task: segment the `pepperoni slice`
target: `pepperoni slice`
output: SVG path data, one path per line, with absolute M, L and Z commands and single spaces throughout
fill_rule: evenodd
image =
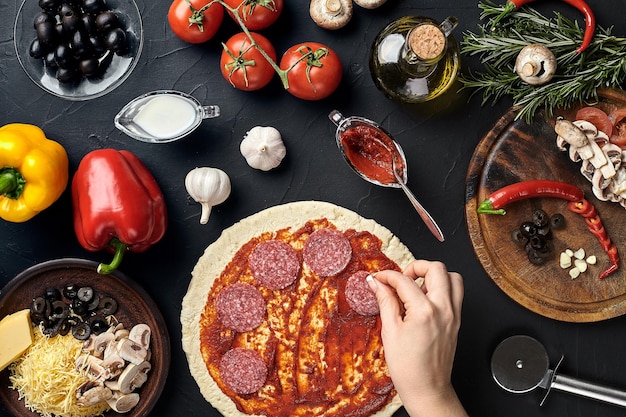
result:
M 349 277 L 345 289 L 346 300 L 351 308 L 357 313 L 364 316 L 369 316 L 378 315 L 380 311 L 378 303 L 374 293 L 370 288 L 366 280 L 369 273 L 366 271 L 357 271 Z
M 258 391 L 264 385 L 267 378 L 268 369 L 260 354 L 256 351 L 249 349 L 237 347 L 226 352 L 222 357 L 219 365 L 220 377 L 224 384 L 230 389 L 238 394 L 251 394 Z
M 259 244 L 253 249 L 248 258 L 248 264 L 255 279 L 260 285 L 273 290 L 280 290 L 292 284 L 298 276 L 300 269 L 300 261 L 296 252 L 289 244 L 280 241 L 270 240 Z
M 603 132 L 610 138 L 612 135 L 614 130 L 612 121 L 607 114 L 602 110 L 596 107 L 590 106 L 586 106 L 578 110 L 575 116 L 576 120 L 584 120 L 589 122 L 593 124 L 598 130 Z
M 325 228 L 312 232 L 304 244 L 303 253 L 303 259 L 313 272 L 320 276 L 325 277 L 337 274 L 344 270 L 350 261 L 352 254 L 352 250 L 349 239 L 341 232 L 335 229 Z
M 222 289 L 219 293 L 216 300 L 216 311 L 220 321 L 224 326 L 237 332 L 244 332 L 252 330 L 259 326 L 265 318 L 266 314 L 266 304 L 261 293 L 254 286 L 244 283 L 234 283 Z

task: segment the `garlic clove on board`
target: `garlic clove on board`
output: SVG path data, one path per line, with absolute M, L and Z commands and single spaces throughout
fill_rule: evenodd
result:
M 213 206 L 220 204 L 228 198 L 231 192 L 231 184 L 230 179 L 226 173 L 218 168 L 206 167 L 200 167 L 192 170 L 186 175 L 185 182 L 186 189 L 190 196 L 197 202 L 201 204 L 202 208 L 200 223 L 207 224 Z
M 282 140 L 281 134 L 276 128 L 268 126 L 255 126 L 244 137 L 240 145 L 240 151 L 246 160 L 249 166 L 256 169 L 267 171 L 277 167 L 286 155 L 286 148 Z

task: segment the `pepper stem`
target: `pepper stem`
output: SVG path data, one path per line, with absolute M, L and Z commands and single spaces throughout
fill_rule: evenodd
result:
M 109 246 L 115 249 L 115 253 L 111 263 L 107 264 L 102 263 L 98 265 L 97 272 L 100 274 L 109 274 L 118 268 L 122 260 L 128 246 L 116 238 L 112 238 L 110 242 L 109 241 Z
M 22 175 L 17 169 L 10 167 L 6 167 L 1 169 L 0 170 L 0 194 L 12 199 L 18 199 L 21 195 L 23 191 L 26 181 Z
M 498 209 L 494 209 L 493 206 L 492 202 L 488 199 L 487 199 L 482 202 L 479 205 L 477 209 L 477 213 L 480 214 L 494 214 L 505 215 L 506 211 L 502 208 Z

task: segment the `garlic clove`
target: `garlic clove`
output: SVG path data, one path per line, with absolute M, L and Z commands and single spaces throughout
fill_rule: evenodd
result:
M 278 166 L 286 155 L 286 148 L 282 140 L 281 134 L 276 128 L 267 126 L 256 126 L 247 132 L 240 145 L 240 151 L 246 160 L 249 166 L 258 170 L 268 171 Z
M 200 167 L 192 170 L 188 173 L 185 179 L 185 186 L 190 196 L 197 202 L 201 204 L 202 210 L 200 221 L 201 225 L 207 223 L 213 206 L 220 204 L 228 198 L 231 192 L 231 184 L 230 179 L 226 173 L 220 169 L 208 167 Z

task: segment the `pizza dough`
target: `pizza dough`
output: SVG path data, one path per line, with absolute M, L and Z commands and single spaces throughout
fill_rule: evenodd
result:
M 249 415 L 238 410 L 235 403 L 222 391 L 208 371 L 201 352 L 199 320 L 204 311 L 208 295 L 215 281 L 244 244 L 262 234 L 288 228 L 297 230 L 311 220 L 318 219 L 326 219 L 339 230 L 351 229 L 369 232 L 382 241 L 382 252 L 402 269 L 415 259 L 406 246 L 386 228 L 370 219 L 366 219 L 352 211 L 330 203 L 315 201 L 302 201 L 271 207 L 244 219 L 225 230 L 219 238 L 205 250 L 192 272 L 192 278 L 182 304 L 181 318 L 182 332 L 182 344 L 188 360 L 191 373 L 198 385 L 202 394 L 212 406 L 228 417 L 244 417 Z M 373 415 L 379 417 L 389 417 L 402 405 L 396 394 L 391 402 Z

